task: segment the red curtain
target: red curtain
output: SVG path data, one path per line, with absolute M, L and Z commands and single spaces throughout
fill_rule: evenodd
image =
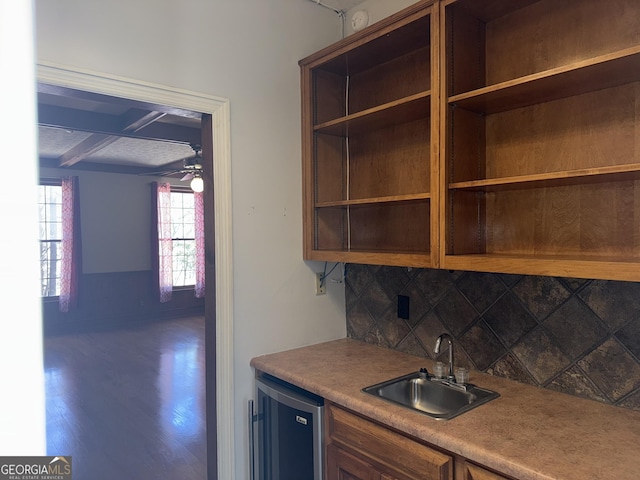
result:
M 157 226 L 152 228 L 152 247 L 154 278 L 158 279 L 157 286 L 158 297 L 161 304 L 171 300 L 173 287 L 172 252 L 171 221 L 171 188 L 169 183 L 159 184 L 153 181 L 152 186 L 152 205 L 156 207 L 152 209 L 152 226 Z
M 205 295 L 205 249 L 204 214 L 204 196 L 202 192 L 194 192 L 195 241 L 196 251 L 195 274 L 196 274 L 195 295 L 198 298 L 203 298 Z
M 81 241 L 80 218 L 79 185 L 78 176 L 62 178 L 62 253 L 61 280 L 59 300 L 59 310 L 66 313 L 77 306 L 79 287 L 79 281 L 82 270 L 82 250 Z

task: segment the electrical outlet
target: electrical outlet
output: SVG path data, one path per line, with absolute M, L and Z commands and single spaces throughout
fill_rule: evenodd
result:
M 409 315 L 410 303 L 410 297 L 402 295 L 397 296 L 398 301 L 397 314 L 398 318 L 407 319 L 407 321 L 410 317 Z
M 315 274 L 316 284 L 316 295 L 325 295 L 326 293 L 326 279 L 323 278 L 324 273 L 322 272 L 318 272 Z

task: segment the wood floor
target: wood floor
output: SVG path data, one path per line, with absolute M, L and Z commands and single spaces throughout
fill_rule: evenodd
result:
M 49 337 L 44 340 L 47 430 L 47 455 L 72 456 L 74 480 L 206 479 L 205 359 L 204 352 L 204 317 L 190 317 L 126 330 Z

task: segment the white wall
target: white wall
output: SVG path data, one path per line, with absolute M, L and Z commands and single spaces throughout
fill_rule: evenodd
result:
M 400 10 L 418 2 L 415 0 L 366 0 L 349 10 L 346 15 L 347 22 L 345 32 L 348 35 L 355 33 L 351 25 L 351 19 L 354 12 L 360 10 L 365 10 L 368 14 L 369 21 L 368 26 L 395 13 Z
M 342 284 L 329 284 L 328 296 L 315 297 L 313 272 L 321 269 L 321 265 L 306 264 L 302 260 L 300 129 L 299 59 L 339 39 L 340 23 L 335 14 L 306 0 L 186 0 L 171 2 L 152 0 L 36 0 L 38 60 L 130 78 L 228 98 L 231 106 L 234 278 L 234 346 L 236 479 L 247 478 L 247 443 L 246 404 L 252 396 L 252 372 L 248 362 L 253 356 L 345 336 L 344 289 Z

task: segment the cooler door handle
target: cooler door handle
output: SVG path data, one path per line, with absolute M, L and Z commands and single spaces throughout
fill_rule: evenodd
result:
M 248 404 L 249 442 L 250 474 L 250 479 L 255 480 L 255 429 L 254 424 L 258 418 L 254 411 L 254 401 L 249 399 Z

